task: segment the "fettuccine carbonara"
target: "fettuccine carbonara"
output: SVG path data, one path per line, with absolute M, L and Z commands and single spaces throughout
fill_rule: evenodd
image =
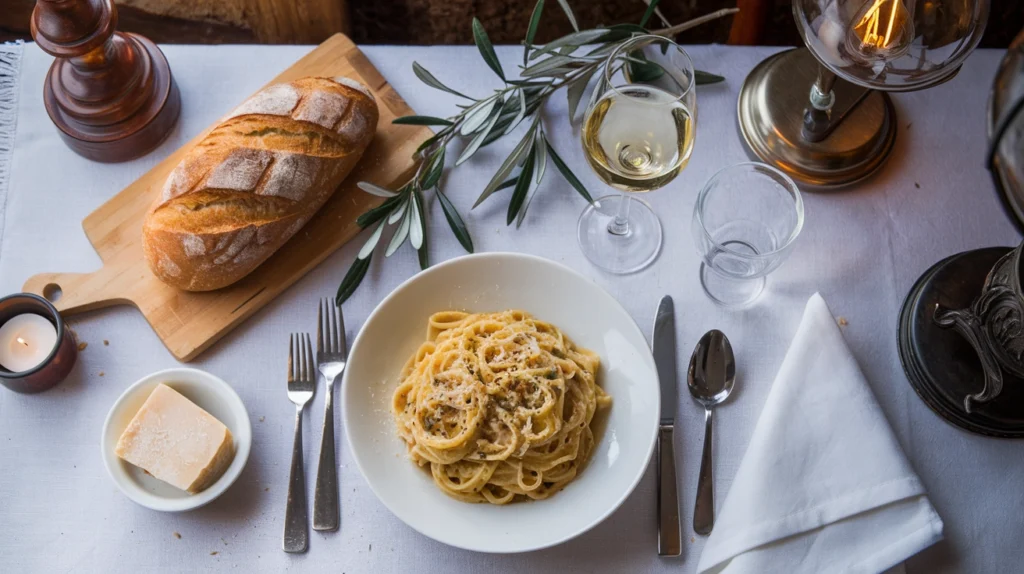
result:
M 400 435 L 406 442 L 412 459 L 421 466 L 428 465 L 434 481 L 446 493 L 462 501 L 501 504 L 522 500 L 548 498 L 574 479 L 591 454 L 595 441 L 591 425 L 596 411 L 611 405 L 611 398 L 595 383 L 600 357 L 587 350 L 578 348 L 557 328 L 522 311 L 512 310 L 498 313 L 473 314 L 451 311 L 436 313 L 429 318 L 427 339 L 405 365 L 391 405 Z

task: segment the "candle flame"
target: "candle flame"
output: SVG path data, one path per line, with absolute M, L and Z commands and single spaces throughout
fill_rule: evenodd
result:
M 26 340 L 19 336 L 16 339 L 17 342 L 25 346 L 29 346 L 29 344 Z

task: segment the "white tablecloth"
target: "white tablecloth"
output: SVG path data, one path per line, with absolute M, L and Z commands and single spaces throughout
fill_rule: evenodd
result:
M 895 96 L 900 129 L 893 157 L 875 178 L 841 194 L 805 194 L 807 222 L 789 262 L 772 275 L 760 305 L 740 313 L 714 307 L 701 292 L 689 225 L 696 191 L 716 170 L 747 158 L 735 124 L 737 92 L 748 70 L 774 50 L 704 46 L 691 49 L 697 67 L 727 76 L 727 84 L 699 89 L 699 127 L 692 161 L 676 182 L 649 196 L 665 226 L 665 247 L 658 261 L 643 273 L 623 277 L 606 275 L 592 268 L 577 249 L 574 227 L 583 201 L 552 171 L 519 232 L 504 225 L 506 197 L 493 198 L 472 213 L 469 208 L 513 141 L 487 148 L 446 178 L 446 191 L 465 215 L 479 251 L 514 250 L 546 256 L 592 276 L 621 302 L 648 333 L 660 295 L 670 293 L 676 300 L 680 326 L 680 366 L 703 331 L 719 327 L 731 337 L 739 361 L 737 390 L 716 416 L 716 488 L 721 505 L 808 296 L 819 290 L 836 314 L 846 318 L 845 335 L 946 526 L 946 540 L 909 561 L 909 573 L 1019 571 L 1024 560 L 1024 443 L 977 437 L 945 424 L 918 399 L 903 376 L 896 349 L 896 316 L 907 290 L 922 271 L 942 257 L 968 248 L 1014 244 L 1020 239 L 1000 207 L 984 165 L 986 98 L 1001 52 L 978 51 L 953 81 L 928 91 Z M 137 311 L 115 307 L 70 319 L 86 348 L 70 378 L 56 389 L 33 397 L 0 390 L 0 572 L 175 571 L 210 568 L 276 572 L 286 569 L 331 572 L 693 572 L 704 542 L 690 530 L 704 413 L 686 396 L 681 396 L 676 448 L 685 538 L 683 559 L 657 558 L 653 467 L 619 510 L 592 531 L 563 545 L 526 555 L 492 556 L 452 549 L 421 536 L 392 516 L 375 498 L 341 446 L 342 531 L 312 534 L 308 555 L 287 555 L 279 549 L 294 418 L 285 394 L 285 333 L 314 328 L 316 298 L 334 293 L 361 240 L 338 252 L 193 363 L 231 382 L 248 406 L 254 429 L 254 449 L 242 477 L 223 497 L 203 509 L 183 514 L 161 514 L 135 505 L 119 492 L 103 470 L 98 443 L 103 418 L 120 391 L 143 375 L 176 364 Z M 307 51 L 306 47 L 164 46 L 182 94 L 183 110 L 177 128 L 161 147 L 142 159 L 112 166 L 85 161 L 65 148 L 47 117 L 40 94 L 50 59 L 33 45 L 24 46 L 15 148 L 0 249 L 0 293 L 17 292 L 30 274 L 47 271 L 89 271 L 101 264 L 79 227 L 83 217 Z M 455 98 L 423 86 L 411 72 L 413 59 L 468 94 L 486 94 L 496 81 L 473 47 L 368 47 L 364 52 L 420 114 L 449 115 Z M 378 259 L 344 310 L 350 330 L 357 330 L 382 297 L 417 270 L 416 256 L 407 246 L 383 264 Z M 565 101 L 560 95 L 547 112 L 553 144 L 593 193 L 604 189 L 586 167 L 577 138 L 565 126 Z M 431 258 L 438 261 L 462 254 L 435 202 L 430 204 Z M 312 488 L 323 398 L 319 393 L 306 427 L 307 477 Z M 499 49 L 507 69 L 514 69 L 520 49 Z

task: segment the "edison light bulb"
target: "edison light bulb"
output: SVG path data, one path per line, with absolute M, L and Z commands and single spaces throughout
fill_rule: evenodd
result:
M 912 15 L 902 0 L 868 0 L 852 19 L 853 26 L 850 35 L 848 45 L 852 52 L 868 60 L 888 60 L 899 56 L 906 52 L 914 38 L 913 22 Z

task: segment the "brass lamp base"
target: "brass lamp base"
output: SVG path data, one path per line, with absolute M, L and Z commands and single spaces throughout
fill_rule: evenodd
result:
M 806 185 L 821 188 L 834 188 L 851 184 L 870 176 L 884 163 L 893 149 L 896 133 L 895 111 L 890 99 L 885 93 L 860 87 L 841 80 L 834 84 L 835 101 L 831 113 L 832 131 L 820 141 L 812 142 L 803 135 L 805 109 L 809 107 L 809 92 L 817 77 L 820 64 L 805 47 L 779 53 L 758 64 L 746 79 L 741 89 L 738 104 L 739 127 L 748 146 L 761 160 L 782 170 Z

